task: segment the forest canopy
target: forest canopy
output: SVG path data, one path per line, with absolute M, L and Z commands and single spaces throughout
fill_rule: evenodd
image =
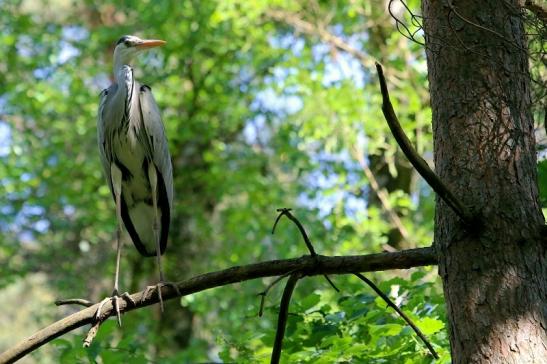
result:
M 125 34 L 166 40 L 165 46 L 142 55 L 132 64 L 137 78 L 151 87 L 162 114 L 173 164 L 174 206 L 167 251 L 163 259 L 167 278 L 176 282 L 211 271 L 268 260 L 294 258 L 309 254 L 296 226 L 283 219 L 271 235 L 278 208 L 289 207 L 305 227 L 319 255 L 353 255 L 431 246 L 433 239 L 435 195 L 402 155 L 384 120 L 374 62 L 382 63 L 390 83 L 391 100 L 403 127 L 417 151 L 432 165 L 433 147 L 426 62 L 419 1 L 247 1 L 243 0 L 84 2 L 1 0 L 0 6 L 0 298 L 6 307 L 0 313 L 0 352 L 53 321 L 78 309 L 52 304 L 58 298 L 83 297 L 96 302 L 111 294 L 115 265 L 116 210 L 100 164 L 96 128 L 99 93 L 112 82 L 112 53 L 117 40 Z M 28 357 L 35 363 L 268 362 L 274 340 L 282 284 L 273 287 L 266 298 L 263 316 L 259 318 L 260 294 L 274 279 L 264 278 L 213 289 L 166 302 L 163 314 L 157 305 L 124 314 L 122 329 L 112 319 L 104 322 L 90 348 L 82 348 L 83 328 L 57 339 Z M 293 294 L 281 362 L 323 363 L 340 362 L 393 363 L 430 363 L 433 358 L 408 325 L 369 288 L 353 275 L 331 276 L 338 293 L 321 276 L 303 279 Z M 450 363 L 447 321 L 441 284 L 435 266 L 366 274 L 422 329 L 441 357 L 438 363 Z M 125 233 L 120 282 L 122 291 L 136 292 L 157 281 L 155 260 L 140 256 Z M 545 158 L 545 88 L 538 86 L 546 71 L 531 57 L 532 76 L 536 79 L 533 110 L 538 132 L 539 177 L 542 205 L 547 207 L 547 162 Z M 538 46 L 531 37 L 531 50 Z

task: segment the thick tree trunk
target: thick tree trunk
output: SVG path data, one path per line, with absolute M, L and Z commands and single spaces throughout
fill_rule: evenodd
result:
M 449 320 L 453 363 L 547 363 L 547 267 L 545 238 L 542 234 L 544 220 L 539 204 L 536 171 L 536 159 L 532 117 L 530 111 L 530 81 L 523 24 L 517 1 L 483 0 L 423 0 L 423 6 L 435 146 L 435 161 L 437 172 L 461 200 L 482 218 L 483 226 L 475 232 L 465 228 L 453 212 L 441 200 L 437 202 L 435 238 L 439 255 L 439 272 L 443 280 Z

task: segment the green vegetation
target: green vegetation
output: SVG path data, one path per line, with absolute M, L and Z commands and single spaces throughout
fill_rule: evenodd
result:
M 384 64 L 391 83 L 391 97 L 403 126 L 421 154 L 430 157 L 432 147 L 424 49 L 397 32 L 394 21 L 379 4 L 366 2 L 209 0 L 205 1 L 124 1 L 117 5 L 102 1 L 67 2 L 54 0 L 43 2 L 9 0 L 0 2 L 0 250 L 0 298 L 5 305 L 0 315 L 0 352 L 32 332 L 77 309 L 52 305 L 55 298 L 84 297 L 97 301 L 111 293 L 114 273 L 116 224 L 114 204 L 100 168 L 96 139 L 96 116 L 99 92 L 110 84 L 112 50 L 116 40 L 125 33 L 167 40 L 167 45 L 134 62 L 138 79 L 150 85 L 161 109 L 173 160 L 175 187 L 175 208 L 164 269 L 169 280 L 180 280 L 205 272 L 270 259 L 295 257 L 308 253 L 295 227 L 283 219 L 273 237 L 270 233 L 277 207 L 291 207 L 307 229 L 318 253 L 329 255 L 366 254 L 384 249 L 429 246 L 432 242 L 434 194 L 413 174 L 391 137 L 380 110 L 381 98 L 372 65 L 376 59 Z M 194 363 L 212 361 L 247 363 L 267 362 L 271 353 L 282 284 L 268 294 L 263 318 L 257 316 L 260 299 L 256 297 L 272 280 L 262 279 L 207 291 L 167 303 L 163 316 L 157 307 L 131 312 L 123 317 L 124 326 L 119 330 L 112 319 L 103 324 L 90 349 L 82 349 L 83 329 L 66 335 L 30 355 L 38 363 Z M 283 363 L 431 363 L 429 353 L 402 320 L 354 276 L 332 276 L 341 293 L 334 292 L 322 278 L 307 278 L 299 282 L 292 301 L 282 357 Z M 435 267 L 368 275 L 420 326 L 441 356 L 440 364 L 450 362 L 442 289 Z M 134 292 L 158 280 L 153 259 L 142 259 L 126 235 L 121 267 L 121 290 Z M 347 53 L 321 35 L 327 32 L 363 56 Z M 366 172 L 370 172 L 387 198 L 380 200 Z M 312 28 L 295 28 L 294 19 L 302 21 Z M 411 25 L 408 13 L 401 9 L 400 19 Z M 415 10 L 419 1 L 406 2 Z M 274 16 L 280 12 L 285 15 L 283 22 Z M 401 221 L 396 230 L 393 214 Z M 547 173 L 543 162 L 542 184 Z

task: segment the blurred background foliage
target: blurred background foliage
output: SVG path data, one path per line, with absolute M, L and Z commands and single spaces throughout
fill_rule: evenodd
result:
M 201 273 L 264 260 L 295 257 L 307 253 L 297 231 L 288 221 L 282 221 L 273 237 L 270 232 L 278 207 L 291 207 L 309 232 L 318 253 L 332 255 L 363 254 L 431 245 L 434 196 L 398 152 L 381 113 L 378 87 L 372 65 L 377 60 L 385 65 L 394 104 L 402 123 L 420 153 L 430 160 L 432 147 L 424 49 L 400 33 L 385 1 L 190 0 L 186 1 L 27 1 L 3 0 L 0 4 L 0 296 L 5 308 L 0 313 L 0 352 L 47 324 L 77 309 L 52 305 L 56 298 L 83 297 L 97 301 L 111 293 L 114 270 L 116 225 L 114 204 L 101 172 L 96 142 L 96 116 L 99 92 L 111 83 L 112 53 L 116 39 L 125 34 L 167 40 L 166 46 L 134 61 L 138 80 L 150 84 L 162 111 L 174 167 L 175 203 L 165 267 L 169 280 L 181 280 Z M 273 279 L 263 279 L 211 290 L 169 302 L 163 315 L 156 306 L 123 316 L 124 328 L 118 329 L 112 320 L 104 324 L 90 349 L 80 347 L 84 329 L 65 335 L 23 360 L 29 363 L 132 363 L 267 362 L 271 351 L 282 284 L 270 291 L 263 318 L 257 317 L 260 293 Z M 369 363 L 428 363 L 432 360 L 410 329 L 357 279 L 347 276 L 333 277 L 341 293 L 334 292 L 322 279 L 306 278 L 298 284 L 291 307 L 282 361 L 286 363 L 364 362 Z M 450 363 L 442 289 L 434 267 L 406 271 L 369 274 L 419 325 L 442 356 L 440 362 Z M 155 260 L 141 258 L 126 235 L 121 278 L 121 290 L 136 291 L 156 281 Z M 419 12 L 419 1 L 392 2 L 391 13 L 413 31 L 418 30 L 408 10 Z M 547 176 L 545 162 L 539 166 L 544 193 Z

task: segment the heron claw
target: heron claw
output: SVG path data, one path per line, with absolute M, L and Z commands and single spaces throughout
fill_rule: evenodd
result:
M 119 301 L 123 299 L 127 302 L 133 305 L 137 305 L 133 299 L 128 292 L 125 292 L 120 295 L 116 289 L 115 289 L 110 297 L 107 297 L 100 302 L 97 310 L 95 314 L 95 320 L 99 320 L 101 316 L 101 312 L 103 307 L 107 302 L 111 301 L 116 314 L 117 319 L 119 327 L 123 326 L 122 325 L 121 320 L 121 314 L 119 305 Z
M 160 303 L 160 306 L 161 312 L 164 312 L 164 308 L 162 294 L 162 287 L 169 286 L 173 288 L 178 295 L 179 296 L 181 296 L 181 293 L 176 284 L 177 283 L 171 282 L 161 282 L 161 281 L 156 284 L 157 285 L 147 286 L 143 293 L 141 297 L 141 302 L 143 302 L 151 291 L 155 289 L 157 292 Z

